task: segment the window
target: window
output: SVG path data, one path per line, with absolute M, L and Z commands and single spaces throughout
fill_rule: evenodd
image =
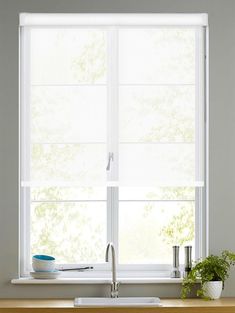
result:
M 206 212 L 205 155 L 206 146 L 205 115 L 205 47 L 207 18 L 204 14 L 21 14 L 20 24 L 21 100 L 20 208 L 21 216 L 21 274 L 26 276 L 30 269 L 30 262 L 32 254 L 41 253 L 54 255 L 60 265 L 77 264 L 92 264 L 95 270 L 106 269 L 104 255 L 107 242 L 113 241 L 117 250 L 119 269 L 150 269 L 159 270 L 168 269 L 172 262 L 172 245 L 192 244 L 195 258 L 203 255 L 205 235 L 204 225 Z

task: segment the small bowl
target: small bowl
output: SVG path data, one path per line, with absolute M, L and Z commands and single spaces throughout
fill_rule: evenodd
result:
M 55 271 L 56 264 L 55 263 L 55 258 L 51 256 L 45 255 L 34 255 L 32 258 L 32 266 L 34 271 L 37 272 L 51 272 Z

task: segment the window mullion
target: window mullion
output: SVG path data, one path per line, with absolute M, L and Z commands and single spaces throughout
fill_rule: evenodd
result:
M 115 27 L 111 27 L 108 29 L 107 48 L 107 81 L 108 99 L 107 103 L 108 107 L 107 122 L 108 123 L 107 156 L 110 152 L 113 153 L 113 160 L 111 165 L 110 170 L 107 175 L 108 181 L 118 181 L 118 92 L 119 94 L 118 85 L 118 29 Z M 107 203 L 108 221 L 108 241 L 112 241 L 115 246 L 117 255 L 118 257 L 118 187 L 108 187 L 108 199 Z

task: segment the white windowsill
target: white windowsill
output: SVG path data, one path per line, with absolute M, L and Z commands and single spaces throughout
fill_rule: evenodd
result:
M 36 279 L 29 277 L 26 277 L 22 278 L 12 279 L 11 282 L 13 284 L 68 284 L 109 284 L 111 283 L 111 279 L 103 278 L 68 278 L 46 279 Z M 182 283 L 183 279 L 184 278 L 179 278 L 157 277 L 142 277 L 136 278 L 132 277 L 130 278 L 118 278 L 118 281 L 122 284 L 163 284 L 167 283 L 174 284 L 178 284 Z

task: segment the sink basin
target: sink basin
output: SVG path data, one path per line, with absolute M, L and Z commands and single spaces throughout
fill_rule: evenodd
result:
M 109 298 L 89 298 L 83 297 L 85 298 L 75 298 L 74 302 L 74 306 L 79 307 L 150 307 L 161 306 L 160 301 L 160 299 L 156 297 L 131 297 Z

